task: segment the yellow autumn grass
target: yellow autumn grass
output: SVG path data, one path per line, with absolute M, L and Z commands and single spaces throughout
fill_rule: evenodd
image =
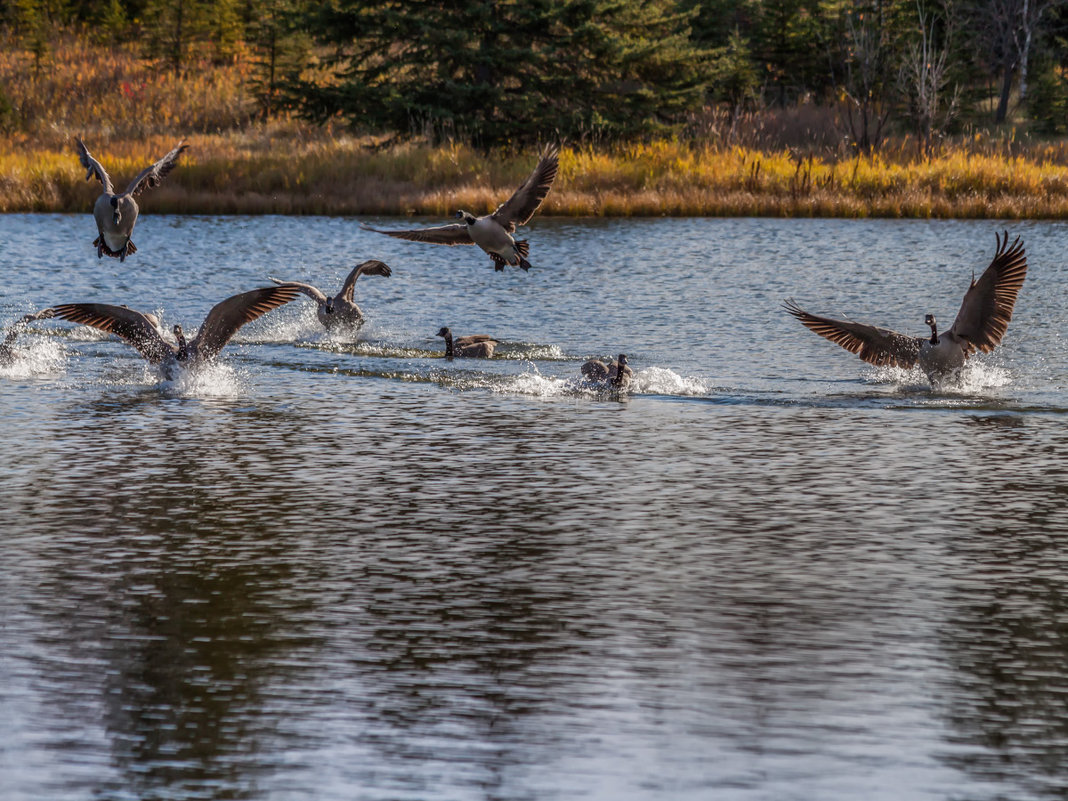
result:
M 537 150 L 484 153 L 462 144 L 384 143 L 378 138 L 353 136 L 337 126 L 313 127 L 295 120 L 254 123 L 255 103 L 247 89 L 249 70 L 247 53 L 219 66 L 203 55 L 179 78 L 144 61 L 136 44 L 98 45 L 76 31 L 59 32 L 41 69 L 18 44 L 0 34 L 0 89 L 15 110 L 16 125 L 0 116 L 0 159 L 0 212 L 74 212 L 89 209 L 99 187 L 87 186 L 73 149 L 73 138 L 80 135 L 120 186 L 183 138 L 191 148 L 163 186 L 144 195 L 145 210 L 178 213 L 390 214 L 448 215 L 460 207 L 480 214 L 493 209 L 524 179 L 537 159 Z M 1025 142 L 1003 133 L 958 140 L 930 161 L 919 159 L 907 137 L 890 142 L 872 159 L 731 146 L 720 138 L 669 140 L 622 146 L 564 146 L 559 177 L 541 213 L 576 216 L 696 216 L 1068 217 L 1068 144 Z
M 543 208 L 543 214 L 578 216 L 771 216 L 1068 218 L 1068 165 L 1037 155 L 999 156 L 970 153 L 959 147 L 931 160 L 893 161 L 878 157 L 835 160 L 668 141 L 612 148 L 564 147 L 559 177 Z M 146 210 L 175 213 L 390 214 L 445 216 L 462 207 L 480 214 L 493 209 L 525 178 L 537 158 L 537 151 L 486 154 L 464 145 L 433 146 L 409 142 L 383 148 L 368 140 L 305 130 L 291 123 L 220 134 L 188 136 L 189 152 L 163 185 L 145 196 Z M 0 152 L 0 211 L 83 211 L 91 205 L 99 187 L 87 186 L 70 141 L 59 147 L 9 139 Z M 92 149 L 120 186 L 175 144 L 177 137 L 155 134 L 136 140 L 108 139 Z

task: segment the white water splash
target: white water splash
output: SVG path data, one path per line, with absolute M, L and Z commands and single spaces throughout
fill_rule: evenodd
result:
M 925 373 L 917 366 L 910 369 L 891 367 L 874 367 L 869 372 L 868 379 L 876 383 L 892 384 L 903 389 L 933 389 L 937 392 L 953 395 L 970 395 L 981 394 L 985 391 L 1006 386 L 1013 382 L 1013 377 L 1010 371 L 1004 367 L 988 363 L 972 358 L 955 374 L 933 381 L 929 380 Z
M 211 362 L 180 369 L 174 380 L 161 380 L 161 388 L 168 394 L 181 397 L 210 398 L 227 398 L 240 396 L 244 389 L 245 379 L 236 369 L 224 363 Z M 163 378 L 160 370 L 150 367 L 145 368 L 151 375 L 153 372 L 157 381 Z
M 636 371 L 631 383 L 630 392 L 646 394 L 682 396 L 704 396 L 709 394 L 709 387 L 698 379 L 681 376 L 667 368 L 655 367 L 650 367 Z
M 20 379 L 61 374 L 65 369 L 69 355 L 61 343 L 53 338 L 24 335 L 17 342 L 13 348 L 14 360 L 12 364 L 0 367 L 0 377 L 11 379 Z
M 488 376 L 479 380 L 467 380 L 463 382 L 464 388 L 484 386 L 498 393 L 515 393 L 543 397 L 579 397 L 596 398 L 628 396 L 633 394 L 676 396 L 680 395 L 703 396 L 708 394 L 708 388 L 697 379 L 683 377 L 666 368 L 654 367 L 636 371 L 629 387 L 621 392 L 607 386 L 589 382 L 579 377 L 560 377 L 543 375 L 532 363 L 529 370 L 515 376 Z

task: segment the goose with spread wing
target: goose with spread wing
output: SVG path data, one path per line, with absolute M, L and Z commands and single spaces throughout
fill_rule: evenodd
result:
M 454 339 L 450 328 L 442 327 L 436 335 L 444 338 L 446 347 L 445 358 L 451 360 L 456 357 L 471 358 L 491 358 L 499 341 L 487 335 L 469 335 Z
M 813 332 L 841 346 L 870 364 L 911 369 L 917 362 L 932 381 L 956 373 L 975 350 L 989 352 L 1001 342 L 1011 318 L 1018 293 L 1024 282 L 1027 270 L 1025 249 L 1018 236 L 1010 245 L 1006 231 L 1003 236 L 997 235 L 997 247 L 993 260 L 978 280 L 972 279 L 954 323 L 949 329 L 939 333 L 935 314 L 926 314 L 925 323 L 931 330 L 931 337 L 911 337 L 891 330 L 857 322 L 818 316 L 805 311 L 791 300 L 784 303 L 785 309 Z
M 60 304 L 54 307 L 55 316 L 75 323 L 87 325 L 118 336 L 127 341 L 149 362 L 162 367 L 169 381 L 175 377 L 178 367 L 187 367 L 212 361 L 242 326 L 295 299 L 302 291 L 296 284 L 283 284 L 253 290 L 233 296 L 217 304 L 211 309 L 194 338 L 188 342 L 180 325 L 173 326 L 176 344 L 164 340 L 154 315 L 139 312 L 124 306 L 93 303 Z
M 309 284 L 297 282 L 285 282 L 272 276 L 270 280 L 279 285 L 288 284 L 299 287 L 300 291 L 312 299 L 317 303 L 317 318 L 329 330 L 346 327 L 356 330 L 361 327 L 365 319 L 360 308 L 354 301 L 354 287 L 357 280 L 361 275 L 375 275 L 385 277 L 391 276 L 391 269 L 383 262 L 376 260 L 368 260 L 356 266 L 348 275 L 339 293 L 333 297 L 329 297 L 316 287 Z
M 513 237 L 517 226 L 526 225 L 535 213 L 548 193 L 557 174 L 559 162 L 559 148 L 551 145 L 544 150 L 535 169 L 511 197 L 491 214 L 477 217 L 467 211 L 459 210 L 454 215 L 463 222 L 417 230 L 380 230 L 364 224 L 365 229 L 407 240 L 449 245 L 477 245 L 489 255 L 496 271 L 502 271 L 506 265 L 518 266 L 529 271 L 529 243 L 525 240 L 517 240 Z
M 176 165 L 180 154 L 189 147 L 181 143 L 162 158 L 139 173 L 123 192 L 116 193 L 110 178 L 100 163 L 91 155 L 82 141 L 76 138 L 76 142 L 80 163 L 87 169 L 86 182 L 95 176 L 103 186 L 103 192 L 97 199 L 94 206 L 94 217 L 97 224 L 99 236 L 93 243 L 97 250 L 98 259 L 106 255 L 119 258 L 122 263 L 127 257 L 138 250 L 130 239 L 139 211 L 138 206 L 134 198 L 145 189 L 158 186 L 162 180 Z
M 15 353 L 13 347 L 18 335 L 25 330 L 30 322 L 53 317 L 55 311 L 49 307 L 37 312 L 26 314 L 10 326 L 3 340 L 0 344 L 0 366 L 11 366 L 15 361 Z

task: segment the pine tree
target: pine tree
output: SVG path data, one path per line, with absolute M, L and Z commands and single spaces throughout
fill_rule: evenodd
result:
M 432 0 L 382 4 L 373 0 L 340 0 L 319 12 L 313 28 L 320 41 L 334 46 L 336 55 L 326 63 L 335 71 L 332 81 L 301 86 L 296 94 L 306 114 L 320 120 L 338 113 L 354 122 L 405 132 L 428 132 L 437 137 L 456 133 L 483 145 L 544 139 L 554 130 L 565 135 L 635 136 L 667 127 L 678 114 L 702 102 L 705 54 L 688 40 L 690 13 L 681 11 L 673 0 L 527 0 L 523 2 L 470 1 L 458 5 Z

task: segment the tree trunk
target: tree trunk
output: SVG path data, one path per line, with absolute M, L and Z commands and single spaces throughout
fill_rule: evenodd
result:
M 1000 124 L 1005 122 L 1007 115 L 1008 106 L 1013 74 L 1013 69 L 1014 65 L 1011 58 L 1007 58 L 1003 68 L 1003 75 L 1001 91 L 995 117 L 995 124 Z

